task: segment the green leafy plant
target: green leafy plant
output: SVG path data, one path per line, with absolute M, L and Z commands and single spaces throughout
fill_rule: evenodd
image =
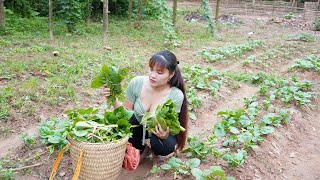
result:
M 172 11 L 168 6 L 166 1 L 164 0 L 157 0 L 159 1 L 155 1 L 155 7 L 158 9 L 159 13 L 158 18 L 161 23 L 163 29 L 162 31 L 164 35 L 165 41 L 164 43 L 165 45 L 177 47 L 180 46 L 181 42 L 179 41 L 177 33 L 172 21 Z
M 225 154 L 222 158 L 227 162 L 228 166 L 233 168 L 236 167 L 242 166 L 247 158 L 247 152 L 244 150 L 239 149 L 238 148 L 237 153 L 229 153 Z
M 29 136 L 27 132 L 26 133 L 20 134 L 19 137 L 23 142 L 26 146 L 30 146 L 35 144 L 37 143 L 36 138 L 35 136 Z
M 234 178 L 232 177 L 226 177 L 225 175 L 225 171 L 222 170 L 220 166 L 211 166 L 210 168 L 202 171 L 201 169 L 197 168 L 193 168 L 191 171 L 192 175 L 197 178 L 195 179 L 197 180 L 234 180 Z
M 99 88 L 103 86 L 103 85 L 107 85 L 108 88 L 110 88 L 110 95 L 108 98 L 107 104 L 110 105 L 114 105 L 115 102 L 117 97 L 122 102 L 125 98 L 124 92 L 122 88 L 121 83 L 124 79 L 128 72 L 127 68 L 122 69 L 118 69 L 117 67 L 113 65 L 109 67 L 105 65 L 103 65 L 100 71 L 100 74 L 96 77 L 95 77 L 91 83 L 91 87 L 94 88 Z
M 131 130 L 132 125 L 128 121 L 134 113 L 131 111 L 127 111 L 122 105 L 111 112 L 105 112 L 103 116 L 98 113 L 98 109 L 89 108 L 87 109 L 70 110 L 66 111 L 70 121 L 72 122 L 72 126 L 70 128 L 70 132 L 67 134 L 72 138 L 78 141 L 82 141 L 89 142 L 93 143 L 114 142 L 127 136 L 129 137 L 132 135 Z
M 180 159 L 175 157 L 171 157 L 168 161 L 167 163 L 161 165 L 160 168 L 166 171 L 168 171 L 172 170 L 173 175 L 173 179 L 176 179 L 177 175 L 180 174 L 189 175 L 191 170 L 199 166 L 201 162 L 200 159 L 195 158 L 187 160 L 188 161 L 184 162 Z
M 228 57 L 238 57 L 242 56 L 245 52 L 253 49 L 263 44 L 261 40 L 248 40 L 245 44 L 239 45 L 233 45 L 227 46 L 220 48 L 214 48 L 207 50 L 202 50 L 201 53 L 202 58 L 203 58 L 207 61 L 209 61 L 214 62 L 219 61 Z
M 291 19 L 295 17 L 294 13 L 290 12 L 288 13 L 283 17 L 286 19 Z
M 181 152 L 186 153 L 186 157 L 195 157 L 201 159 L 199 160 L 203 160 L 208 156 L 212 154 L 212 148 L 208 147 L 204 140 L 202 141 L 199 136 L 194 136 L 192 137 L 188 137 L 187 142 L 188 142 L 187 147 Z
M 194 109 L 198 109 L 200 108 L 202 104 L 201 99 L 197 94 L 195 89 L 193 88 L 188 88 L 187 94 L 188 104 L 189 102 L 188 110 L 189 110 L 188 114 L 190 119 L 192 120 L 196 120 L 197 118 L 197 117 L 193 111 Z
M 216 28 L 216 25 L 213 17 L 211 12 L 212 12 L 210 8 L 209 1 L 207 0 L 203 0 L 202 3 L 203 13 L 204 11 L 204 16 L 207 21 L 207 28 L 210 33 L 211 36 L 214 36 Z
M 290 35 L 287 36 L 287 40 L 294 41 L 312 42 L 316 41 L 315 40 L 315 37 L 311 34 L 307 32 L 302 32 L 298 33 Z
M 183 67 L 183 71 L 187 82 L 191 87 L 194 87 L 201 90 L 208 90 L 213 95 L 217 94 L 223 82 L 223 80 L 218 71 L 214 70 L 209 67 L 201 67 L 198 65 L 195 65 L 191 66 Z
M 296 62 L 291 66 L 288 68 L 291 70 L 295 68 L 300 68 L 304 70 L 308 70 L 310 69 L 315 71 L 319 73 L 320 73 L 320 55 L 312 54 L 303 59 L 300 59 L 296 60 Z
M 58 12 L 58 13 L 62 15 L 63 22 L 66 24 L 67 28 L 69 33 L 72 33 L 76 31 L 76 22 L 82 19 L 83 14 L 82 12 L 82 8 L 81 4 L 79 0 L 59 0 L 58 3 L 61 8 Z
M 147 127 L 147 131 L 151 132 L 155 132 L 155 126 L 159 124 L 160 124 L 163 130 L 166 130 L 168 126 L 169 127 L 170 133 L 171 135 L 175 135 L 179 134 L 180 131 L 186 131 L 184 130 L 186 129 L 181 126 L 179 121 L 178 114 L 175 110 L 176 105 L 173 103 L 171 99 L 170 99 L 162 105 L 157 107 L 155 112 L 146 112 L 142 118 L 141 123 L 141 124 L 146 126 Z

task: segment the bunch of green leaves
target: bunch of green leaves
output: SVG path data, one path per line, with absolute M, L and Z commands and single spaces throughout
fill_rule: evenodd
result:
M 310 92 L 313 83 L 309 81 L 301 82 L 296 79 L 297 78 L 292 78 L 290 82 L 290 80 L 282 81 L 278 81 L 277 83 L 270 92 L 270 99 L 273 100 L 277 98 L 281 99 L 282 102 L 289 103 L 294 102 L 299 106 L 301 106 L 311 102 L 312 94 L 313 96 L 314 92 Z
M 210 0 L 203 0 L 202 2 L 202 6 L 204 14 L 204 16 L 207 21 L 207 28 L 210 33 L 211 36 L 214 36 L 216 29 L 216 25 L 213 17 L 211 12 L 212 12 L 210 8 L 209 1 Z
M 215 62 L 224 59 L 228 57 L 238 57 L 242 56 L 245 52 L 253 49 L 263 44 L 261 40 L 248 40 L 247 42 L 241 45 L 233 45 L 227 46 L 220 48 L 214 48 L 207 50 L 202 50 L 201 53 L 202 58 L 206 60 L 206 61 L 210 61 Z
M 175 110 L 176 105 L 175 105 L 171 99 L 170 99 L 161 106 L 160 105 L 157 107 L 155 112 L 146 112 L 142 118 L 141 123 L 141 124 L 146 126 L 147 127 L 147 131 L 151 132 L 151 133 L 156 131 L 155 128 L 159 123 L 164 131 L 165 130 L 169 127 L 170 133 L 171 135 L 175 135 L 179 134 L 180 131 L 185 131 L 185 127 L 184 129 L 180 124 L 178 114 Z
M 70 129 L 72 125 L 71 122 L 66 119 L 53 118 L 49 120 L 42 123 L 38 129 L 39 133 L 42 143 L 50 147 L 48 148 L 50 149 L 54 149 L 55 147 L 59 147 L 57 148 L 62 149 L 68 142 L 66 139 L 66 137 L 68 133 L 71 129 Z
M 165 42 L 163 43 L 167 46 L 171 46 L 176 47 L 180 46 L 181 42 L 179 41 L 178 36 L 176 30 L 172 21 L 172 11 L 168 6 L 166 1 L 164 0 L 159 0 L 155 1 L 155 7 L 157 7 L 159 14 L 158 18 L 161 23 L 161 25 L 163 29 L 162 31 L 164 36 Z
M 196 114 L 192 111 L 195 109 L 199 109 L 202 105 L 201 99 L 197 94 L 195 89 L 193 88 L 188 88 L 187 94 L 188 104 L 189 102 L 188 111 L 189 111 L 188 114 L 190 119 L 192 120 L 196 120 L 197 118 Z
M 320 55 L 312 54 L 308 56 L 307 55 L 306 59 L 300 59 L 296 60 L 296 61 L 289 69 L 291 70 L 295 68 L 300 68 L 304 70 L 306 70 L 310 69 L 314 70 L 319 73 L 320 73 Z
M 29 146 L 33 145 L 37 143 L 36 137 L 34 136 L 29 136 L 27 132 L 24 133 L 19 135 L 19 138 L 23 141 L 24 145 Z
M 195 168 L 199 166 L 201 162 L 200 159 L 195 158 L 191 159 L 187 160 L 189 161 L 184 162 L 180 159 L 175 157 L 171 157 L 168 161 L 167 163 L 161 165 L 160 168 L 168 172 L 168 171 L 172 170 L 173 175 L 173 179 L 176 179 L 178 174 L 189 175 L 190 175 L 190 171 Z
M 223 156 L 222 158 L 226 161 L 229 167 L 234 167 L 232 168 L 242 166 L 247 158 L 247 152 L 244 150 L 239 149 L 238 148 L 237 153 L 231 154 L 233 153 L 228 153 Z
M 87 109 L 70 110 L 66 111 L 67 115 L 68 115 L 69 119 L 73 124 L 69 133 L 68 134 L 70 137 L 78 141 L 81 141 L 95 143 L 114 142 L 127 136 L 129 137 L 132 135 L 131 130 L 132 125 L 128 121 L 134 113 L 132 111 L 128 111 L 122 106 L 121 106 L 117 108 L 112 112 L 106 112 L 102 115 L 98 114 L 98 109 L 89 108 Z
M 197 180 L 234 180 L 234 178 L 232 177 L 226 177 L 225 175 L 225 171 L 222 170 L 220 166 L 211 166 L 210 168 L 202 171 L 201 169 L 197 168 L 193 168 L 191 171 L 192 175 L 197 178 L 195 179 Z
M 311 34 L 307 32 L 301 32 L 299 33 L 288 35 L 286 39 L 290 41 L 297 41 L 310 42 L 314 42 L 316 40 L 314 35 Z
M 183 70 L 187 84 L 198 89 L 203 90 L 208 90 L 213 95 L 217 94 L 222 84 L 223 80 L 218 71 L 214 70 L 207 66 L 208 67 L 201 67 L 198 65 L 195 65 L 191 66 L 183 67 Z
M 99 88 L 105 85 L 109 88 L 110 88 L 110 95 L 108 98 L 107 104 L 110 105 L 114 105 L 114 102 L 115 104 L 117 97 L 120 101 L 124 101 L 125 97 L 124 92 L 122 88 L 121 83 L 127 74 L 128 73 L 128 69 L 127 68 L 119 69 L 115 66 L 113 65 L 109 67 L 105 65 L 103 65 L 98 76 L 94 78 L 92 82 L 91 83 L 91 87 L 94 88 Z

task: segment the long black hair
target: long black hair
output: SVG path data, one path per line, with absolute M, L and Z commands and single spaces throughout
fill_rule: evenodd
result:
M 185 87 L 184 81 L 180 70 L 178 66 L 179 62 L 176 57 L 173 53 L 167 50 L 163 50 L 158 52 L 152 56 L 149 62 L 149 66 L 152 67 L 156 64 L 168 69 L 170 73 L 174 73 L 174 76 L 170 79 L 168 83 L 169 83 L 171 87 L 176 87 L 181 90 L 184 96 L 184 97 L 180 113 L 179 114 L 179 119 L 180 125 L 186 129 L 186 131 L 184 132 L 180 132 L 177 136 L 177 145 L 178 143 L 177 149 L 178 149 L 182 150 L 185 145 L 187 137 L 188 117 L 188 104 L 186 96 Z

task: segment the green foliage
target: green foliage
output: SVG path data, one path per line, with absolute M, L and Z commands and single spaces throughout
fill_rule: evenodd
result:
M 298 33 L 290 35 L 287 36 L 287 40 L 294 41 L 312 42 L 315 42 L 316 38 L 315 40 L 315 36 L 307 32 L 302 32 Z
M 103 65 L 98 76 L 94 78 L 91 84 L 92 89 L 93 88 L 99 88 L 105 85 L 109 88 L 110 88 L 110 95 L 108 98 L 107 104 L 110 105 L 114 105 L 116 101 L 117 97 L 120 101 L 124 101 L 125 97 L 124 92 L 122 88 L 121 83 L 124 79 L 128 72 L 127 68 L 122 69 L 118 69 L 117 67 L 113 65 L 109 67 L 105 65 Z
M 67 133 L 67 131 L 70 131 L 69 126 L 70 128 L 71 124 L 67 119 L 63 119 L 53 118 L 49 120 L 44 122 L 38 127 L 39 135 L 43 144 L 49 146 L 49 150 L 51 148 L 58 147 L 56 148 L 61 149 L 68 143 L 66 139 Z M 51 153 L 52 154 L 53 150 Z
M 247 152 L 245 150 L 241 150 L 239 149 L 236 151 L 238 152 L 233 154 L 229 153 L 225 154 L 222 158 L 226 161 L 227 161 L 229 167 L 237 167 L 242 166 L 247 158 Z
M 270 100 L 274 100 L 278 97 L 282 102 L 287 103 L 291 103 L 293 102 L 300 106 L 307 104 L 307 103 L 311 102 L 311 98 L 314 93 L 309 91 L 313 84 L 313 83 L 309 81 L 301 82 L 296 79 L 297 78 L 292 78 L 290 82 L 290 80 L 281 80 L 275 81 L 275 82 L 268 85 L 271 89 L 269 96 Z M 267 83 L 271 83 L 268 81 L 264 82 Z
M 12 11 L 16 14 L 18 14 L 22 16 L 23 17 L 28 17 L 28 18 L 32 16 L 33 11 L 31 6 L 29 0 L 17 0 L 13 1 L 4 1 L 4 4 L 6 8 L 11 10 Z
M 164 131 L 165 130 L 166 130 L 168 126 L 169 128 L 171 136 L 172 135 L 176 135 L 180 133 L 180 131 L 185 131 L 185 130 L 180 124 L 178 114 L 175 110 L 176 105 L 173 103 L 171 99 L 170 99 L 161 106 L 160 105 L 157 107 L 155 112 L 146 112 L 142 118 L 141 123 L 142 125 L 146 125 L 147 129 L 150 133 L 156 132 L 155 128 L 159 123 Z
M 226 177 L 225 175 L 225 171 L 222 170 L 220 166 L 212 166 L 208 169 L 204 170 L 203 171 L 197 168 L 193 168 L 191 171 L 192 175 L 197 178 L 195 179 L 197 180 L 234 180 L 234 178 L 232 177 Z
M 320 55 L 312 54 L 310 55 L 309 55 L 304 59 L 300 59 L 296 60 L 296 61 L 289 69 L 291 70 L 295 68 L 301 68 L 303 70 L 310 70 L 308 69 L 314 70 L 319 73 L 320 73 Z
M 58 5 L 62 8 L 57 12 L 60 14 L 63 21 L 66 25 L 69 33 L 72 33 L 76 31 L 76 22 L 82 19 L 83 17 L 83 8 L 81 5 L 80 0 L 59 0 L 58 3 Z
M 168 161 L 167 163 L 161 165 L 160 168 L 166 171 L 168 171 L 172 170 L 173 175 L 173 179 L 176 179 L 178 174 L 189 175 L 190 175 L 190 171 L 195 168 L 199 166 L 201 162 L 200 160 L 196 158 L 190 159 L 188 161 L 184 162 L 180 159 L 175 157 L 171 157 Z
M 291 19 L 295 17 L 294 13 L 290 12 L 288 13 L 283 17 L 286 19 Z
M 195 89 L 193 88 L 188 88 L 187 94 L 188 104 L 189 102 L 188 111 L 189 111 L 188 114 L 190 119 L 192 120 L 196 120 L 197 118 L 197 117 L 194 112 L 191 112 L 195 109 L 199 109 L 200 108 L 202 104 L 201 99 L 196 93 L 197 93 Z
M 159 14 L 158 18 L 161 23 L 163 30 L 162 30 L 165 40 L 164 44 L 167 46 L 171 46 L 176 47 L 180 46 L 181 43 L 178 38 L 177 32 L 172 22 L 172 11 L 168 6 L 166 1 L 164 0 L 157 0 L 159 1 L 154 1 L 156 2 L 156 6 L 159 12 Z
M 249 51 L 261 45 L 263 41 L 259 40 L 248 40 L 247 42 L 241 45 L 234 45 L 226 46 L 222 48 L 213 48 L 209 50 L 202 50 L 201 53 L 201 57 L 207 61 L 209 62 L 210 61 L 214 62 L 219 61 L 228 57 L 239 57 L 243 55 L 246 51 Z
M 215 70 L 214 70 L 207 66 L 201 67 L 198 65 L 192 65 L 194 66 L 189 66 L 183 67 L 183 72 L 188 85 L 189 85 L 198 89 L 203 90 L 209 90 L 212 95 L 213 95 L 217 94 L 222 84 L 222 79 L 219 72 Z
M 13 95 L 12 88 L 8 87 L 2 88 L 0 86 L 0 120 L 5 120 L 9 116 L 10 108 L 9 102 Z
M 24 145 L 29 146 L 36 144 L 37 141 L 36 140 L 35 136 L 29 136 L 28 133 L 22 133 L 24 134 L 20 134 L 19 137 L 22 141 L 23 141 Z
M 202 3 L 202 7 L 204 11 L 204 15 L 207 21 L 207 28 L 210 33 L 210 35 L 214 36 L 216 29 L 216 25 L 214 20 L 212 19 L 214 19 L 211 12 L 212 12 L 210 8 L 209 1 L 210 0 L 203 0 Z
M 67 129 L 66 133 L 72 138 L 78 141 L 90 142 L 93 143 L 114 142 L 125 137 L 131 137 L 132 133 L 131 132 L 131 125 L 128 121 L 134 113 L 132 111 L 128 111 L 122 106 L 121 106 L 117 108 L 112 112 L 106 112 L 102 115 L 98 114 L 98 109 L 89 108 L 85 109 L 71 110 L 66 111 L 66 115 L 67 114 L 72 125 Z
M 320 31 L 320 17 L 318 17 L 317 19 L 316 17 L 315 24 L 315 29 L 316 31 Z
M 200 159 L 201 160 L 205 160 L 206 157 L 212 154 L 212 149 L 204 142 L 206 141 L 202 141 L 199 136 L 194 136 L 192 137 L 188 137 L 187 141 L 188 145 L 188 146 L 181 152 L 186 153 L 186 157 L 195 157 Z
M 0 165 L 0 179 L 5 180 L 13 180 L 14 179 L 13 176 L 13 171 L 11 170 L 7 170 L 3 169 Z

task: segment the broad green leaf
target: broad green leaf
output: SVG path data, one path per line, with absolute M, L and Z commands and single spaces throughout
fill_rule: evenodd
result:
M 91 83 L 91 88 L 99 88 L 103 86 L 104 85 L 100 76 L 99 76 L 95 78 L 94 78 L 92 82 Z
M 192 170 L 191 168 L 191 174 L 195 177 L 196 177 L 197 180 L 203 180 L 207 179 L 203 176 L 203 172 L 199 169 L 197 168 L 193 168 Z
M 188 160 L 186 163 L 186 165 L 190 168 L 194 168 L 199 166 L 201 162 L 200 159 L 196 158 L 195 158 Z
M 73 129 L 74 134 L 79 137 L 82 137 L 87 135 L 88 134 L 88 130 L 79 130 Z
M 180 167 L 182 163 L 181 159 L 175 158 L 176 157 L 171 157 L 168 161 L 167 163 L 174 168 L 176 168 L 176 169 Z
M 164 164 L 160 166 L 161 169 L 165 170 L 169 170 L 173 167 L 172 166 L 168 164 Z
M 232 132 L 234 134 L 239 134 L 239 130 L 235 127 L 230 127 L 230 132 Z

